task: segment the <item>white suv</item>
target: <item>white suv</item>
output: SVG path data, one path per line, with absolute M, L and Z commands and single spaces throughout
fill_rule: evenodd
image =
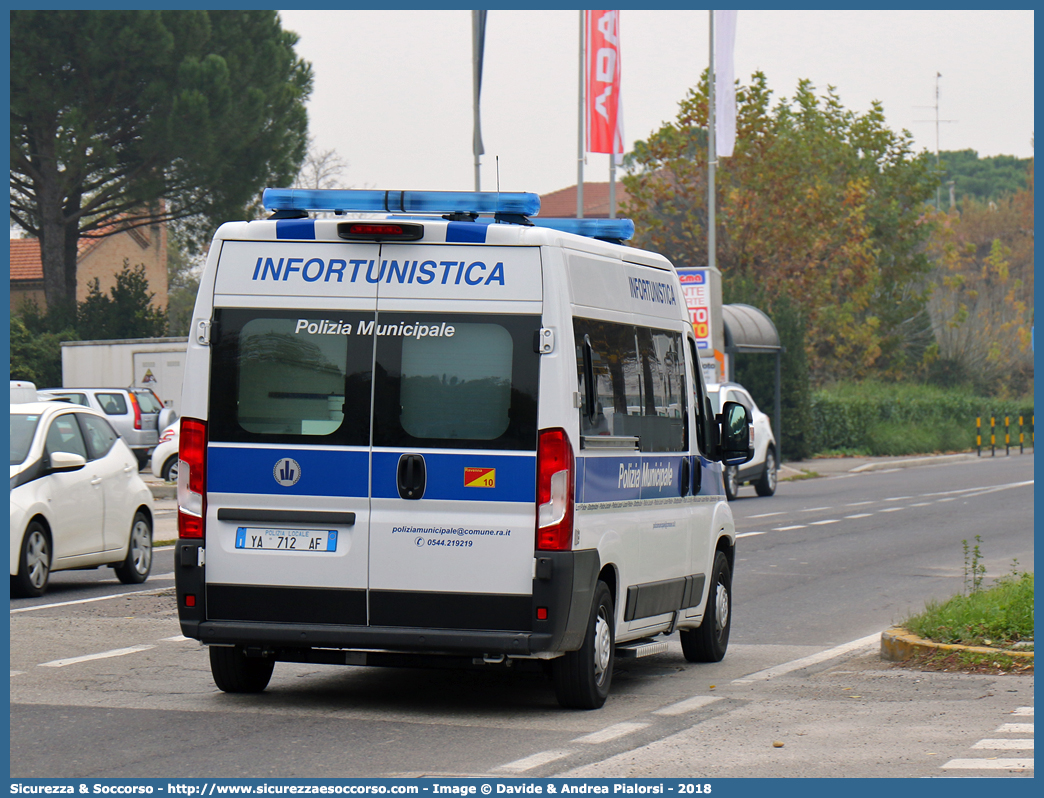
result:
M 725 401 L 739 402 L 747 409 L 753 420 L 755 453 L 750 461 L 740 466 L 726 466 L 724 470 L 725 492 L 729 500 L 735 499 L 742 484 L 753 483 L 758 496 L 770 496 L 774 494 L 777 484 L 778 458 L 776 441 L 774 437 L 770 418 L 759 409 L 747 390 L 737 383 L 728 382 L 717 384 L 707 384 L 707 392 L 715 413 L 719 413 Z

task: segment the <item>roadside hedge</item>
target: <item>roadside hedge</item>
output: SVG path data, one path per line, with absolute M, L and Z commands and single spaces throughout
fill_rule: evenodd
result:
M 975 396 L 969 393 L 921 385 L 864 382 L 839 384 L 813 393 L 811 407 L 813 421 L 814 451 L 820 454 L 898 455 L 962 451 L 975 449 L 975 418 L 981 416 L 983 444 L 989 446 L 989 419 L 992 414 L 997 420 L 997 442 L 1004 448 L 1003 418 L 1007 415 L 1011 421 L 1011 441 L 1018 447 L 1018 415 L 1024 416 L 1025 441 L 1029 446 L 1033 407 L 1032 399 L 1010 400 Z

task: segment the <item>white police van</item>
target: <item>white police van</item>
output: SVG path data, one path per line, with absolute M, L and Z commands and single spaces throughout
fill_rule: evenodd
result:
M 621 245 L 635 229 L 629 220 L 540 220 L 537 195 L 448 192 L 320 191 L 268 189 L 263 202 L 276 213 L 268 220 L 222 224 L 216 234 L 201 281 L 189 340 L 180 437 L 177 597 L 182 633 L 208 645 L 214 682 L 228 693 L 264 691 L 277 661 L 364 665 L 542 666 L 551 672 L 561 705 L 597 709 L 608 693 L 615 658 L 667 650 L 655 637 L 679 631 L 689 661 L 721 660 L 729 638 L 735 531 L 723 487 L 721 463 L 743 463 L 750 457 L 750 417 L 740 404 L 730 402 L 715 419 L 705 395 L 695 342 L 676 273 L 664 257 Z M 406 215 L 344 219 L 343 214 L 375 211 Z M 308 211 L 337 211 L 343 218 L 309 218 Z

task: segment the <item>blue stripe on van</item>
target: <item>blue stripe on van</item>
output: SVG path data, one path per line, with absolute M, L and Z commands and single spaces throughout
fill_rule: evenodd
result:
M 450 221 L 447 226 L 446 237 L 446 243 L 485 243 L 488 225 L 474 222 L 454 222 Z
M 456 454 L 424 453 L 426 480 L 424 499 L 475 501 L 535 502 L 536 488 L 536 455 Z M 403 452 L 374 451 L 373 456 L 373 498 L 399 498 L 396 478 L 398 462 Z M 495 487 L 465 487 L 465 468 L 495 469 Z
M 368 497 L 368 450 L 297 449 L 290 447 L 252 448 L 232 448 L 212 444 L 208 447 L 207 488 L 209 492 L 230 493 L 314 496 Z M 301 470 L 296 484 L 284 488 L 275 478 L 275 468 L 287 458 L 296 460 Z
M 287 219 L 285 220 L 276 220 L 276 239 L 307 240 L 315 240 L 315 227 L 314 220 L 310 219 Z
M 577 478 L 576 499 L 578 503 L 592 503 L 679 497 L 681 493 L 681 469 L 683 460 L 689 459 L 686 455 L 646 454 L 635 453 L 627 456 L 588 456 L 577 459 Z M 700 495 L 714 494 L 715 475 L 705 467 Z

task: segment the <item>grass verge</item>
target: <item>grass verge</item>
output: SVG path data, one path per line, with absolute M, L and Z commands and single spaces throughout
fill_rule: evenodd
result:
M 1008 648 L 1021 644 L 1020 650 L 1031 650 L 1034 633 L 1034 573 L 1014 573 L 998 578 L 990 588 L 982 589 L 972 570 L 971 589 L 944 602 L 928 602 L 924 612 L 903 621 L 902 626 L 917 636 L 940 643 Z

